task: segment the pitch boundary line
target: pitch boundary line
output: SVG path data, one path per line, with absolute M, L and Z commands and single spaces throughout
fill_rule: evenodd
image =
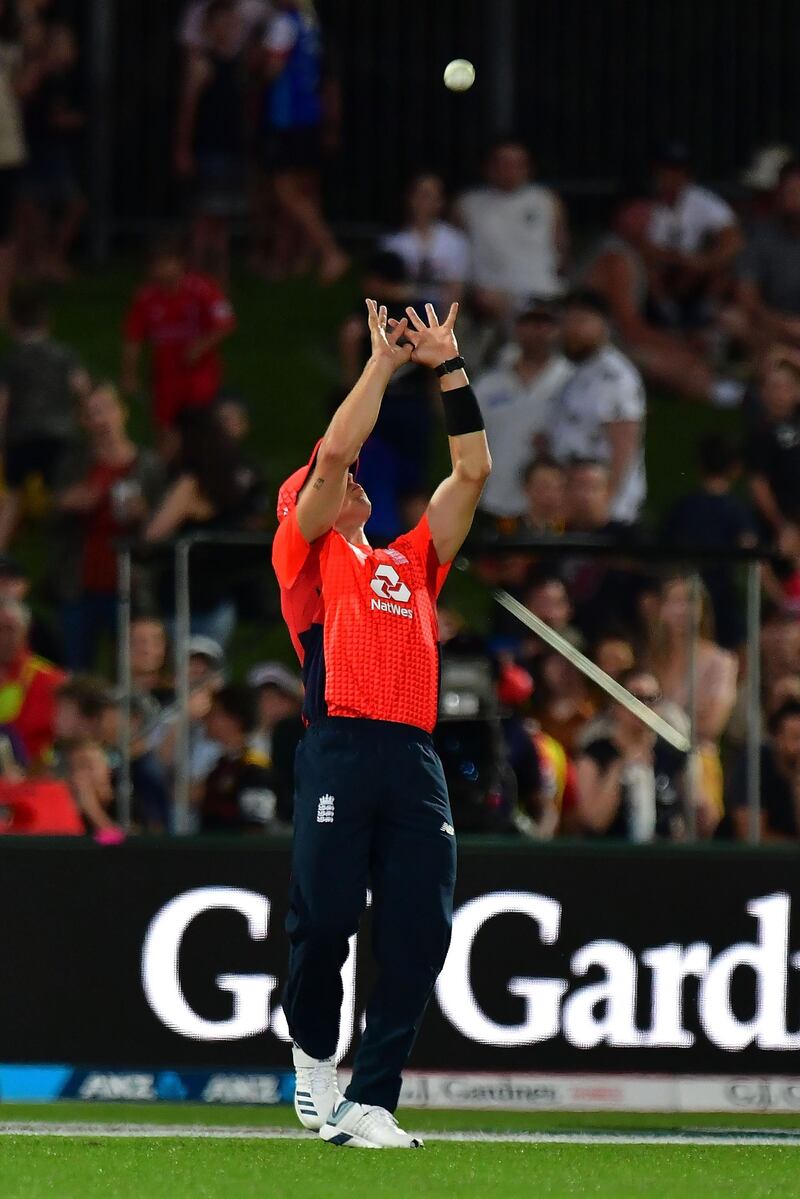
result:
M 738 1130 L 682 1133 L 654 1130 L 639 1132 L 531 1132 L 428 1131 L 421 1134 L 428 1142 L 543 1145 L 641 1145 L 743 1147 L 783 1147 L 800 1148 L 800 1133 L 789 1130 L 756 1131 Z M 140 1139 L 282 1140 L 311 1142 L 315 1135 L 301 1130 L 265 1126 L 261 1127 L 119 1124 L 76 1122 L 54 1122 L 0 1121 L 0 1137 L 20 1136 L 29 1137 Z

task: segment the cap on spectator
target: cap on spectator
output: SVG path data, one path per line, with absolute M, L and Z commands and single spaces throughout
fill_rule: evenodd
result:
M 740 176 L 740 181 L 743 186 L 755 191 L 772 191 L 778 184 L 782 169 L 795 157 L 792 148 L 779 143 L 755 149 L 749 165 Z
M 28 579 L 28 573 L 22 565 L 17 560 L 10 556 L 5 554 L 0 554 L 0 578 L 5 579 Z
M 223 649 L 218 642 L 210 637 L 201 635 L 196 635 L 189 638 L 188 645 L 188 652 L 190 657 L 194 656 L 207 658 L 213 665 L 221 668 L 224 664 L 225 658 Z
M 257 665 L 250 670 L 247 677 L 248 684 L 252 687 L 258 689 L 268 686 L 272 686 L 286 695 L 294 699 L 301 700 L 303 695 L 303 687 L 299 678 L 280 662 L 266 662 Z
M 558 319 L 559 308 L 553 301 L 536 296 L 530 296 L 523 302 L 516 315 L 516 321 L 530 319 L 554 322 Z
M 568 294 L 563 303 L 564 309 L 575 308 L 592 312 L 607 318 L 609 314 L 609 306 L 605 297 L 599 292 L 589 289 L 577 289 Z
M 677 167 L 688 168 L 691 162 L 691 157 L 688 146 L 684 143 L 679 141 L 669 141 L 658 146 L 651 160 L 653 166 Z

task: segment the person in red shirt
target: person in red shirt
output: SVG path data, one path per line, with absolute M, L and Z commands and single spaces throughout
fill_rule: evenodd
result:
M 27 765 L 33 772 L 44 770 L 50 762 L 55 736 L 56 693 L 67 677 L 64 672 L 31 652 L 28 641 L 31 614 L 26 606 L 12 599 L 1 599 L 0 604 L 0 726 L 5 726 L 21 741 L 28 759 Z
M 481 416 L 454 339 L 455 303 L 441 326 L 430 304 L 427 325 L 411 307 L 403 320 L 387 322 L 386 309 L 368 300 L 371 356 L 359 380 L 336 413 L 308 463 L 280 488 L 273 563 L 281 590 L 282 611 L 304 671 L 306 732 L 297 754 L 292 888 L 287 926 L 291 949 L 284 1008 L 293 1041 L 297 1084 L 295 1105 L 301 1122 L 335 1145 L 415 1147 L 421 1142 L 400 1130 L 394 1118 L 403 1068 L 449 944 L 455 867 L 454 828 L 443 770 L 431 740 L 438 704 L 438 635 L 436 600 L 453 558 L 469 530 L 491 462 Z M 383 549 L 372 548 L 365 533 L 371 503 L 350 469 L 377 421 L 384 392 L 394 372 L 410 361 L 438 370 L 453 471 L 438 487 L 418 525 Z M 379 970 L 346 1098 L 338 1094 L 335 1063 L 342 995 L 340 971 L 366 905 L 367 886 L 373 895 L 373 947 Z
M 160 431 L 170 429 L 183 408 L 210 406 L 219 391 L 222 375 L 222 365 L 219 347 L 235 328 L 235 318 L 230 303 L 216 282 L 209 277 L 188 271 L 184 253 L 178 241 L 166 238 L 157 244 L 151 255 L 149 279 L 137 292 L 125 318 L 122 375 L 123 391 L 131 395 L 137 392 L 139 359 L 142 345 L 147 345 L 151 352 L 152 386 L 155 421 Z

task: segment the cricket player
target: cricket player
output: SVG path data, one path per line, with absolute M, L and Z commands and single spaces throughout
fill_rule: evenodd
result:
M 290 963 L 283 1006 L 293 1040 L 297 1085 L 295 1105 L 301 1123 L 333 1145 L 417 1148 L 423 1143 L 402 1130 L 394 1118 L 404 1066 L 449 945 L 456 858 L 453 824 L 443 770 L 430 737 L 437 719 L 439 658 L 436 601 L 453 559 L 468 533 L 491 463 L 483 422 L 455 338 L 456 303 L 441 325 L 432 306 L 426 305 L 427 325 L 412 307 L 401 321 L 387 321 L 386 309 L 367 299 L 372 353 L 357 384 L 340 406 L 306 466 L 294 473 L 280 488 L 273 563 L 281 589 L 282 611 L 304 671 L 306 732 L 297 754 L 293 864 L 289 917 Z M 436 490 L 419 524 L 385 549 L 372 549 L 365 532 L 372 506 L 351 468 L 374 426 L 392 373 L 410 360 L 432 368 L 439 377 L 453 470 Z M 338 1092 L 335 1056 L 343 992 L 340 972 L 365 907 L 368 887 L 373 893 L 373 950 L 379 971 L 346 1095 Z

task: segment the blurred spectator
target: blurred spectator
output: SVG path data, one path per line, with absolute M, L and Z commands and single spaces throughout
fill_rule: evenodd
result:
M 56 693 L 66 677 L 61 670 L 33 654 L 29 646 L 30 611 L 26 606 L 12 599 L 0 599 L 0 723 L 21 739 L 31 770 L 38 771 L 46 767 L 51 755 L 55 738 Z
M 701 486 L 676 502 L 666 517 L 662 531 L 666 544 L 692 549 L 731 549 L 755 546 L 757 533 L 752 511 L 731 491 L 740 473 L 740 456 L 724 436 L 711 434 L 703 438 L 699 447 Z M 733 565 L 712 562 L 700 573 L 712 603 L 717 639 L 724 648 L 735 649 L 741 644 L 745 632 Z
M 243 50 L 261 35 L 267 26 L 273 10 L 267 0 L 233 0 L 233 8 L 237 19 L 236 24 L 237 36 L 235 46 L 237 52 Z M 206 17 L 212 0 L 191 0 L 185 5 L 180 21 L 178 31 L 178 41 L 187 52 L 205 52 L 209 47 L 209 32 Z
M 550 189 L 531 181 L 533 163 L 527 147 L 517 141 L 510 139 L 497 142 L 491 149 L 486 162 L 486 185 L 465 193 L 458 202 L 459 219 L 471 244 L 473 299 L 479 314 L 490 321 L 502 323 L 515 314 L 532 294 L 544 298 L 557 297 L 563 289 L 560 276 L 569 248 L 569 238 L 566 214 L 560 198 Z
M 433 409 L 429 372 L 410 361 L 395 372 L 385 393 L 376 425 L 359 458 L 358 478 L 374 503 L 370 529 L 372 538 L 389 541 L 418 522 L 427 501 L 429 464 Z M 404 261 L 394 252 L 381 251 L 368 260 L 362 280 L 362 295 L 378 296 L 387 306 L 389 318 L 401 318 L 409 299 L 408 280 Z M 334 397 L 336 407 L 357 380 L 370 353 L 370 341 L 362 301 L 340 327 L 339 340 L 342 382 Z
M 631 362 L 612 345 L 605 302 L 595 293 L 574 293 L 567 303 L 562 334 L 564 350 L 578 368 L 551 404 L 550 447 L 554 457 L 563 464 L 575 459 L 590 459 L 606 463 L 610 473 L 611 506 L 610 515 L 615 520 L 630 523 L 636 519 L 646 496 L 643 432 L 645 413 L 645 393 L 640 375 Z
M 787 701 L 772 714 L 769 720 L 767 741 L 762 745 L 760 761 L 760 836 L 764 842 L 796 841 L 800 835 L 800 703 L 796 698 Z M 747 752 L 743 751 L 731 775 L 726 796 L 726 806 L 731 815 L 736 836 L 740 840 L 749 840 L 748 779 Z
M 160 434 L 171 428 L 184 409 L 210 406 L 219 390 L 222 373 L 222 365 L 219 348 L 235 327 L 235 319 L 229 302 L 217 284 L 209 278 L 189 271 L 184 250 L 177 239 L 166 238 L 156 243 L 150 255 L 148 281 L 137 290 L 125 319 L 122 371 L 122 387 L 125 394 L 134 395 L 139 387 L 139 361 L 142 345 L 148 346 L 151 352 L 153 415 Z
M 739 264 L 739 296 L 747 322 L 744 330 L 751 338 L 768 343 L 777 341 L 800 346 L 800 162 L 792 160 L 782 169 L 775 199 L 775 214 L 771 219 L 760 222 L 753 230 Z
M 748 193 L 745 209 L 745 225 L 751 225 L 772 215 L 774 211 L 775 194 L 779 184 L 781 171 L 794 157 L 793 152 L 789 146 L 780 144 L 769 144 L 756 148 L 748 166 L 741 174 L 739 181 Z
M 694 182 L 687 148 L 675 142 L 662 148 L 653 162 L 656 199 L 649 225 L 648 238 L 651 261 L 651 297 L 659 322 L 673 328 L 695 331 L 708 324 L 712 318 L 711 302 L 720 296 L 729 271 L 742 246 L 741 232 L 734 210 L 717 195 Z
M 685 833 L 685 808 L 688 803 L 695 803 L 699 836 L 711 836 L 719 819 L 720 809 L 711 804 L 684 756 L 660 740 L 641 720 L 618 703 L 611 710 L 608 729 L 582 745 L 577 762 L 578 819 L 584 830 L 596 836 L 616 837 L 636 843 L 646 842 L 657 838 L 680 839 Z M 658 681 L 650 672 L 634 666 L 619 679 L 633 696 L 650 707 L 657 707 L 661 699 Z
M 276 799 L 266 755 L 251 743 L 257 727 L 258 715 L 258 701 L 253 689 L 242 685 L 231 684 L 216 691 L 205 723 L 209 737 L 221 747 L 223 753 L 205 781 L 200 802 L 200 826 L 202 832 L 263 832 L 275 825 Z
M 339 105 L 337 88 L 330 76 L 323 81 L 323 52 L 318 21 L 312 5 L 304 0 L 275 0 L 276 15 L 269 25 L 264 41 L 265 70 L 268 83 L 263 118 L 264 165 L 272 180 L 274 198 L 286 222 L 296 228 L 318 259 L 321 283 L 332 284 L 346 272 L 350 261 L 338 244 L 323 215 L 320 194 L 320 168 L 323 149 L 333 150 L 338 142 Z
M 17 88 L 22 62 L 21 31 L 17 0 L 0 0 L 0 322 L 6 322 L 8 299 L 13 272 L 12 227 L 19 186 L 20 169 L 28 158 L 17 92 Z
M 31 477 L 40 476 L 49 488 L 53 485 L 75 430 L 75 399 L 88 390 L 89 379 L 74 353 L 50 336 L 47 303 L 39 285 L 17 285 L 12 292 L 10 305 L 13 345 L 0 363 L 0 409 L 5 437 L 5 476 L 8 489 L 0 500 L 0 549 L 4 549 L 12 538 L 19 518 L 22 488 Z
M 179 104 L 176 135 L 175 166 L 179 176 L 193 184 L 193 215 L 191 257 L 196 269 L 206 271 L 226 284 L 229 276 L 229 220 L 242 211 L 245 185 L 245 64 L 240 34 L 241 24 L 235 0 L 210 0 L 204 15 L 205 48 L 189 53 Z
M 41 613 L 32 611 L 28 637 L 29 644 L 35 655 L 42 657 L 59 665 L 63 665 L 64 649 L 63 643 L 53 626 L 48 613 Z M 18 561 L 4 554 L 0 554 L 0 599 L 10 599 L 25 604 L 29 604 L 31 591 L 31 581 L 28 572 Z
M 647 233 L 653 210 L 651 202 L 640 198 L 626 198 L 619 203 L 613 216 L 611 233 L 605 236 L 595 248 L 580 275 L 581 286 L 597 292 L 605 298 L 619 343 L 648 379 L 690 398 L 706 400 L 719 407 L 732 407 L 741 402 L 745 388 L 740 381 L 716 376 L 703 354 L 687 339 L 658 327 L 651 321 L 648 300 L 648 272 L 645 254 Z
M 519 523 L 519 530 L 538 534 L 562 532 L 565 525 L 566 503 L 566 474 L 560 465 L 545 454 L 534 459 L 525 467 L 522 478 L 527 507 Z
M 750 491 L 767 541 L 778 541 L 787 525 L 800 523 L 800 371 L 790 362 L 771 364 L 762 377 L 760 392 L 760 417 L 747 441 L 747 464 L 750 477 Z
M 561 744 L 568 755 L 573 755 L 585 726 L 595 714 L 597 705 L 584 675 L 556 650 L 545 647 L 539 657 L 536 667 L 537 688 L 534 694 L 531 709 L 542 730 Z
M 133 692 L 152 699 L 159 709 L 174 700 L 174 691 L 168 669 L 168 641 L 165 625 L 160 618 L 149 616 L 141 616 L 133 619 L 130 632 L 130 651 Z
M 291 823 L 293 808 L 295 751 L 304 734 L 304 727 L 301 717 L 303 687 L 299 678 L 279 662 L 267 662 L 252 668 L 248 674 L 248 683 L 256 691 L 258 698 L 258 728 L 254 746 L 263 751 L 272 773 L 273 787 L 277 798 L 276 815 L 284 822 Z
M 67 25 L 57 23 L 43 25 L 41 44 L 36 52 L 29 55 L 19 82 L 19 90 L 23 100 L 26 137 L 29 151 L 28 160 L 22 174 L 16 225 L 16 250 L 20 261 L 25 263 L 27 273 L 62 282 L 69 277 L 68 257 L 87 211 L 87 203 L 78 180 L 75 139 L 85 122 L 78 92 L 78 49 L 74 33 Z
M 410 301 L 415 304 L 433 303 L 446 314 L 452 302 L 462 300 L 470 263 L 470 247 L 464 233 L 442 220 L 446 198 L 444 184 L 440 176 L 432 173 L 423 173 L 412 179 L 407 192 L 407 225 L 401 230 L 382 239 L 382 248 L 399 256 L 404 262 L 411 292 Z
M 172 483 L 145 530 L 145 540 L 152 542 L 164 541 L 181 533 L 200 532 L 208 534 L 240 531 L 247 528 L 252 518 L 258 494 L 258 483 L 239 446 L 222 432 L 213 412 L 195 411 L 184 412 L 179 423 L 180 449 Z M 236 615 L 232 597 L 236 580 L 230 565 L 236 561 L 235 548 L 214 543 L 212 538 L 194 547 L 190 556 L 190 582 L 192 602 L 192 633 L 211 637 L 225 647 L 232 633 Z M 174 564 L 170 554 L 168 564 L 160 574 L 159 595 L 161 610 L 166 613 L 174 612 L 175 598 Z
M 124 535 L 133 536 L 156 505 L 163 489 L 163 466 L 154 452 L 137 447 L 126 431 L 127 412 L 112 384 L 97 385 L 81 403 L 81 417 L 86 439 L 64 463 L 57 485 L 56 504 L 63 518 L 59 532 L 60 566 L 56 582 L 61 601 L 67 668 L 80 671 L 92 668 L 103 633 L 116 637 L 117 619 L 117 553 L 115 541 Z
M 557 349 L 558 325 L 554 310 L 545 303 L 530 303 L 515 321 L 514 356 L 509 364 L 480 374 L 474 387 L 484 418 L 494 466 L 481 500 L 481 508 L 497 518 L 517 518 L 523 515 L 527 506 L 522 472 L 548 427 L 554 397 L 560 393 L 574 371 Z
M 90 832 L 97 833 L 116 831 L 118 827 L 111 766 L 101 744 L 87 735 L 78 739 L 64 747 L 63 754 L 66 777 L 73 795 Z
M 723 781 L 719 749 L 719 741 L 731 717 L 737 694 L 738 661 L 734 654 L 721 648 L 714 640 L 713 617 L 709 596 L 703 584 L 699 581 L 699 611 L 692 613 L 692 582 L 690 578 L 678 576 L 666 580 L 662 586 L 656 618 L 650 630 L 648 653 L 649 665 L 659 681 L 664 699 L 673 703 L 686 712 L 690 712 L 693 624 L 697 625 L 698 636 L 694 652 L 695 687 L 694 692 L 695 737 L 705 793 L 721 810 Z
M 260 458 L 248 449 L 251 433 L 251 417 L 249 405 L 240 395 L 224 392 L 218 398 L 214 407 L 215 415 L 226 437 L 240 448 L 243 465 L 251 472 L 252 479 L 250 496 L 251 512 L 247 522 L 250 527 L 258 528 L 264 524 L 268 514 L 273 511 Z
M 189 701 L 188 705 L 189 727 L 189 750 L 188 769 L 193 805 L 199 804 L 204 782 L 222 755 L 222 747 L 208 732 L 205 721 L 211 710 L 214 696 L 225 683 L 225 659 L 222 647 L 210 637 L 194 636 L 188 642 Z M 178 704 L 174 702 L 163 714 L 152 736 L 152 744 L 165 768 L 170 781 L 174 778 L 179 713 Z

